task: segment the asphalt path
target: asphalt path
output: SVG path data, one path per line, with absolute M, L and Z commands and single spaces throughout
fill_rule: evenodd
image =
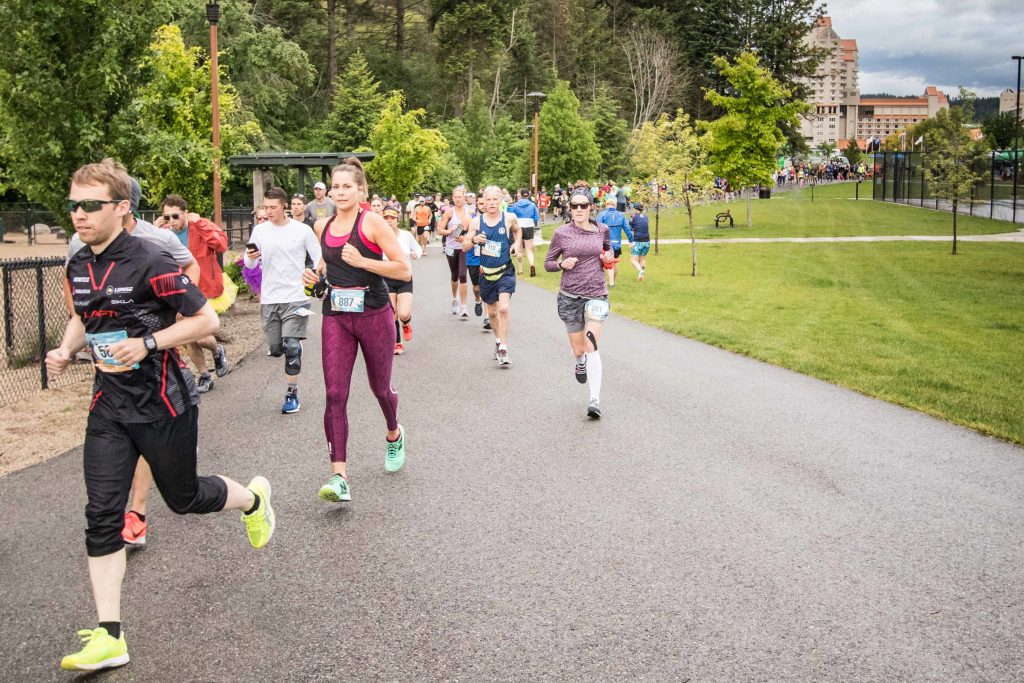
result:
M 204 399 L 201 409 L 200 470 L 246 480 L 260 472 L 272 481 L 279 527 L 268 548 L 252 550 L 236 513 L 177 518 L 154 493 L 148 547 L 130 554 L 123 608 L 132 663 L 95 678 L 112 681 L 544 680 L 843 681 L 920 680 L 1008 681 L 1024 679 L 1024 449 L 820 381 L 671 335 L 613 315 L 605 325 L 603 419 L 586 419 L 587 388 L 576 383 L 554 295 L 521 281 L 512 310 L 511 368 L 498 368 L 478 318 L 460 322 L 448 313 L 447 268 L 436 248 L 416 266 L 415 337 L 395 364 L 394 384 L 409 445 L 405 469 L 384 473 L 384 422 L 358 360 L 350 407 L 351 504 L 325 505 L 315 495 L 329 473 L 322 423 L 319 317 L 312 319 L 297 415 L 281 415 L 281 361 L 255 351 Z M 95 625 L 85 563 L 81 450 L 0 479 L 0 680 L 66 680 L 58 659 L 79 646 L 73 631 Z

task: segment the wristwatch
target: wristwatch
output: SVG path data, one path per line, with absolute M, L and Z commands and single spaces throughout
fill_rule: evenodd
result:
M 158 350 L 158 346 L 156 340 L 152 334 L 148 334 L 143 337 L 145 347 L 150 354 Z

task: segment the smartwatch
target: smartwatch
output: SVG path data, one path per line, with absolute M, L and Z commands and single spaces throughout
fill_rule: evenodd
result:
M 152 334 L 148 334 L 143 337 L 143 341 L 146 349 L 149 353 L 153 353 L 158 350 L 157 342 Z

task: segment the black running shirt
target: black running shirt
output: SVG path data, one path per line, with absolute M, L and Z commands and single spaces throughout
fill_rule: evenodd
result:
M 141 337 L 173 325 L 179 312 L 186 317 L 196 314 L 206 303 L 206 298 L 169 255 L 150 243 L 122 231 L 101 254 L 94 256 L 91 248 L 84 248 L 72 256 L 66 267 L 76 313 L 82 319 L 87 335 L 105 334 L 114 336 Z M 102 342 L 93 337 L 89 347 L 97 367 L 90 410 L 112 421 L 122 423 L 144 423 L 174 418 L 200 402 L 192 373 L 185 367 L 176 349 L 158 351 L 141 360 L 138 368 L 120 372 L 102 371 Z

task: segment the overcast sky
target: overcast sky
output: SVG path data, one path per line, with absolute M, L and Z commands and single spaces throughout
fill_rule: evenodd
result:
M 998 95 L 1005 88 L 1013 88 L 1016 82 L 1016 62 L 1010 59 L 1011 55 L 1024 55 L 1024 0 L 832 0 L 827 2 L 826 13 L 832 17 L 833 28 L 841 38 L 857 39 L 859 51 L 859 83 L 861 93 L 887 92 L 896 95 L 921 95 L 928 85 L 935 85 L 949 95 L 957 95 L 959 85 L 964 85 L 980 96 Z

